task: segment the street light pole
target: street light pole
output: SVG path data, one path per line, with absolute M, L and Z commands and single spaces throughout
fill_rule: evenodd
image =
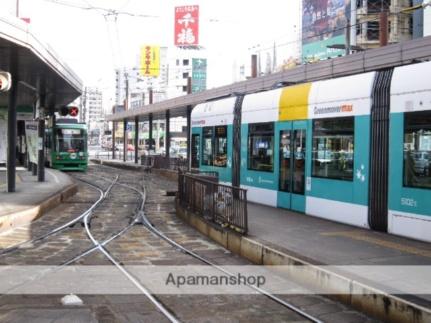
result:
M 16 17 L 19 17 L 19 0 L 16 0 Z

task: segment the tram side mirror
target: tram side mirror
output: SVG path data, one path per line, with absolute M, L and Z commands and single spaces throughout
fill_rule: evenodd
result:
M 10 73 L 6 72 L 0 72 L 0 92 L 6 92 L 10 90 L 12 82 L 12 78 Z

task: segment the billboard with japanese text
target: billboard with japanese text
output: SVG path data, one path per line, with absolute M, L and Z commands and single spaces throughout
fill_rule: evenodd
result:
M 146 45 L 141 47 L 140 72 L 141 75 L 144 76 L 158 77 L 160 73 L 160 47 L 158 46 Z
M 350 0 L 303 0 L 302 5 L 302 59 L 304 63 L 344 55 L 345 49 L 333 49 L 327 47 L 331 45 L 344 45 L 346 40 L 346 32 L 348 23 L 350 19 L 351 9 Z
M 187 6 L 183 6 L 175 7 L 175 24 L 174 44 L 177 46 L 199 46 L 199 5 L 189 5 Z

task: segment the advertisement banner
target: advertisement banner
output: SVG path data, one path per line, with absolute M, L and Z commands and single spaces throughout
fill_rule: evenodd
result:
M 144 76 L 158 77 L 160 73 L 160 47 L 158 46 L 146 45 L 141 47 L 140 74 Z
M 346 54 L 344 49 L 331 49 L 326 46 L 337 44 L 338 45 L 344 45 L 346 40 L 346 28 L 350 20 L 351 8 L 350 0 L 303 0 L 302 14 L 302 57 L 303 63 L 307 63 L 338 56 Z
M 0 163 L 6 163 L 7 159 L 7 111 L 9 111 L 5 108 L 1 108 L 0 106 Z
M 199 5 L 191 5 L 189 6 L 183 6 L 175 7 L 175 20 L 174 27 L 175 25 L 174 38 L 175 36 L 174 42 L 175 46 L 197 46 L 199 43 Z
M 38 151 L 39 142 L 38 141 L 38 122 L 36 121 L 26 121 L 25 124 L 25 129 L 27 148 L 29 156 L 29 161 L 33 163 L 37 163 Z
M 207 72 L 207 60 L 205 59 L 201 59 L 193 58 L 192 61 L 192 93 L 194 93 L 206 90 Z

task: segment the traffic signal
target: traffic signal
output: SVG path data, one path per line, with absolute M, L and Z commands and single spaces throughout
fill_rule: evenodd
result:
M 69 115 L 73 117 L 79 116 L 78 115 L 79 111 L 78 107 L 72 106 L 73 107 L 69 107 Z
M 60 109 L 60 115 L 62 116 L 66 116 L 70 115 L 70 116 L 74 117 L 78 116 L 79 111 L 78 107 L 74 106 L 65 106 Z
M 11 74 L 7 72 L 0 72 L 0 92 L 5 92 L 10 90 L 12 81 L 11 77 Z
M 67 116 L 69 113 L 69 108 L 65 106 L 63 107 L 61 107 L 60 111 L 60 115 L 63 116 Z

